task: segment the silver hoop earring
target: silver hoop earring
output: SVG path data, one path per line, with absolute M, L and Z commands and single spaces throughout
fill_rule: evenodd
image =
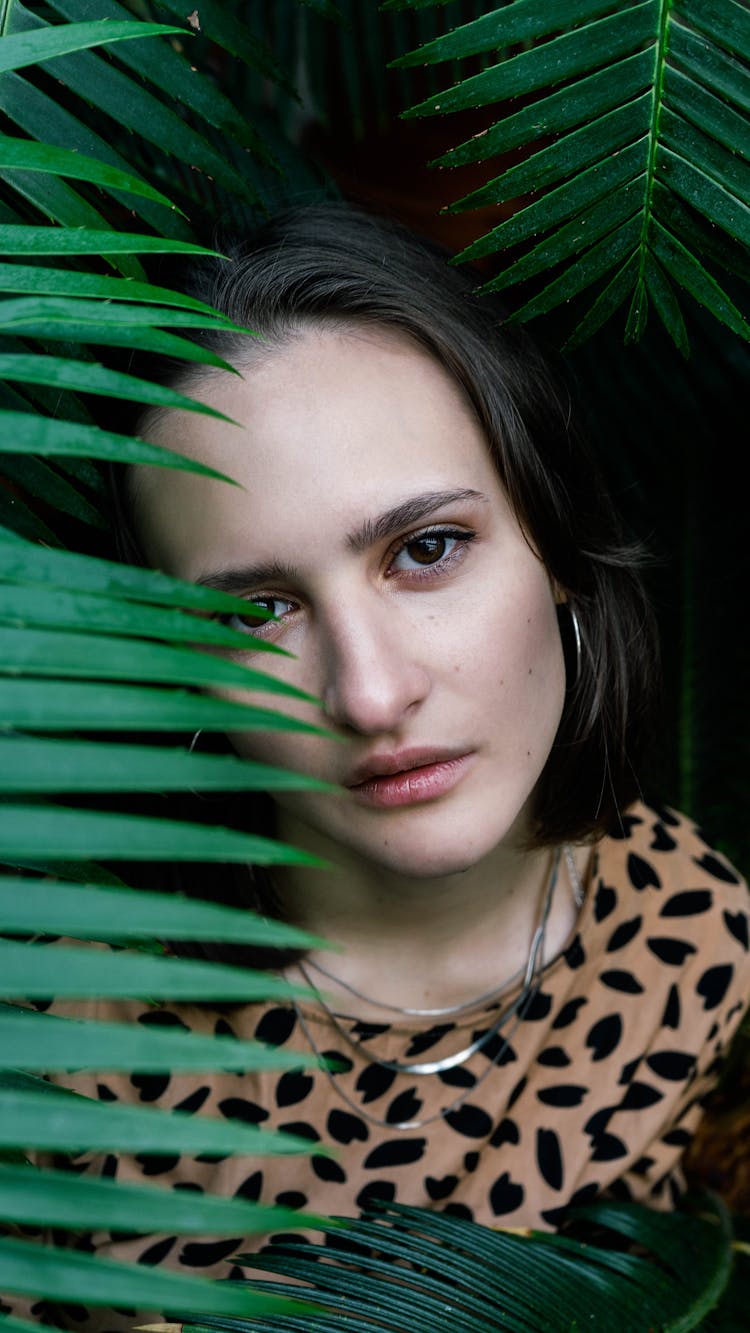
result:
M 186 789 L 190 794 L 202 802 L 209 803 L 213 802 L 218 804 L 223 803 L 226 799 L 225 793 L 221 793 L 217 796 L 211 796 L 207 795 L 203 792 L 191 787 Z M 198 729 L 193 735 L 187 750 L 187 754 L 195 754 L 199 757 L 206 758 L 197 749 L 197 744 L 201 735 L 203 734 L 203 729 Z
M 575 642 L 576 658 L 576 666 L 575 677 L 571 682 L 571 686 L 577 683 L 581 675 L 582 659 L 582 639 L 579 621 L 574 607 L 568 602 L 568 608 L 571 620 Z

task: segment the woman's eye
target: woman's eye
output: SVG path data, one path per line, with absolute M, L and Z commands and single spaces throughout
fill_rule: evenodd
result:
M 390 566 L 391 571 L 402 572 L 438 565 L 442 563 L 448 564 L 459 555 L 475 534 L 469 532 L 431 531 L 407 539 L 396 552 Z
M 225 623 L 228 627 L 242 632 L 258 635 L 267 626 L 270 630 L 275 622 L 268 617 L 281 617 L 292 607 L 292 603 L 282 598 L 270 596 L 262 596 L 247 600 L 247 610 L 227 616 Z

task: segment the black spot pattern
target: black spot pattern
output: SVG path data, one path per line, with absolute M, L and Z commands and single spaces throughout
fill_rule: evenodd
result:
M 651 850 L 660 852 L 671 851 L 675 849 L 677 845 L 676 841 L 667 831 L 663 823 L 658 822 L 654 825 L 653 836 L 649 846 Z
M 437 1076 L 443 1084 L 450 1087 L 465 1088 L 473 1087 L 477 1080 L 475 1075 L 465 1068 L 461 1066 L 454 1067 L 456 1068 L 440 1071 Z M 483 1048 L 483 1053 L 487 1056 L 487 1048 Z
M 392 1202 L 396 1197 L 396 1186 L 390 1181 L 372 1181 L 364 1186 L 357 1196 L 356 1202 L 359 1209 L 365 1213 L 375 1201 Z
M 188 1115 L 231 1118 L 250 1126 L 278 1129 L 309 1141 L 311 1153 L 262 1159 L 262 1171 L 247 1156 L 144 1154 L 129 1159 L 131 1172 L 187 1193 L 216 1189 L 242 1200 L 347 1215 L 374 1207 L 378 1200 L 418 1202 L 452 1215 L 511 1225 L 560 1225 L 572 1205 L 592 1199 L 603 1189 L 613 1198 L 675 1199 L 674 1167 L 691 1140 L 694 1117 L 747 1004 L 750 945 L 746 894 L 723 859 L 702 847 L 690 824 L 667 809 L 650 812 L 643 806 L 594 851 L 590 875 L 591 888 L 565 949 L 542 973 L 540 988 L 517 1024 L 512 1020 L 464 1065 L 422 1077 L 381 1067 L 378 1057 L 402 1061 L 439 1059 L 464 1046 L 495 1021 L 498 1005 L 455 1023 L 346 1021 L 356 1050 L 317 1015 L 318 1049 L 337 1064 L 331 1076 L 300 1065 L 282 1072 L 227 1071 L 208 1077 L 141 1072 L 107 1075 L 95 1085 L 99 1100 L 168 1105 Z M 290 1006 L 234 1006 L 221 1013 L 196 1006 L 133 1006 L 132 1017 L 145 1026 L 210 1033 L 308 1053 L 305 1035 Z M 259 1238 L 182 1238 L 135 1235 L 116 1237 L 138 1261 L 243 1277 L 231 1257 L 265 1243 Z M 122 1160 L 114 1154 L 53 1155 L 57 1165 L 74 1172 L 115 1177 Z M 98 1237 L 80 1236 L 80 1247 L 97 1249 Z
M 259 1124 L 268 1119 L 269 1115 L 268 1111 L 256 1103 L 240 1097 L 224 1098 L 219 1104 L 219 1109 L 222 1115 L 228 1118 L 242 1120 L 252 1124 Z
M 627 946 L 640 931 L 643 917 L 639 915 L 620 924 L 612 934 L 606 947 L 608 952 L 615 952 Z
M 548 1067 L 554 1067 L 558 1068 L 567 1067 L 571 1062 L 571 1058 L 562 1046 L 556 1045 L 544 1049 L 537 1058 L 539 1064 Z
M 364 1120 L 354 1114 L 334 1108 L 329 1114 L 327 1121 L 327 1128 L 330 1135 L 336 1142 L 346 1145 L 356 1141 L 366 1142 L 369 1137 L 369 1130 Z
M 663 1051 L 654 1053 L 647 1057 L 646 1063 L 650 1069 L 664 1079 L 684 1082 L 693 1070 L 695 1063 L 695 1055 L 679 1051 Z
M 457 1175 L 449 1175 L 439 1179 L 429 1176 L 425 1176 L 425 1185 L 428 1196 L 432 1201 L 438 1201 L 449 1197 L 456 1187 L 459 1179 Z
M 669 937 L 650 937 L 647 941 L 647 947 L 661 962 L 672 966 L 681 967 L 687 958 L 696 951 L 696 946 L 690 942 Z
M 140 1254 L 139 1259 L 140 1263 L 148 1265 L 156 1265 L 162 1262 L 171 1251 L 176 1243 L 177 1237 L 172 1236 L 164 1238 L 150 1246 Z
M 494 1147 L 500 1147 L 503 1143 L 518 1144 L 520 1140 L 520 1132 L 517 1124 L 512 1118 L 504 1117 L 495 1130 L 490 1140 L 490 1144 Z
M 586 1086 L 574 1084 L 559 1084 L 545 1088 L 539 1089 L 536 1094 L 540 1102 L 545 1105 L 560 1107 L 573 1107 L 581 1105 L 587 1094 L 588 1090 Z
M 179 1163 L 179 1155 L 163 1154 L 152 1154 L 148 1155 L 137 1155 L 135 1159 L 140 1165 L 144 1176 L 157 1176 L 169 1174 Z
M 277 1205 L 293 1209 L 300 1209 L 306 1207 L 307 1203 L 307 1196 L 301 1191 L 281 1191 L 276 1197 L 275 1201 Z
M 615 889 L 610 886 L 600 883 L 597 889 L 594 901 L 594 911 L 597 922 L 605 920 L 615 909 L 617 905 L 617 894 Z
M 259 1200 L 261 1191 L 263 1186 L 263 1174 L 261 1170 L 256 1170 L 249 1175 L 239 1186 L 235 1192 L 235 1197 L 243 1199 L 247 1201 L 256 1202 Z
M 750 932 L 747 913 L 742 912 L 734 913 L 726 910 L 723 913 L 723 919 L 728 931 L 735 939 L 739 941 L 746 953 L 750 948 Z
M 356 1080 L 356 1090 L 363 1094 L 362 1099 L 363 1104 L 372 1102 L 384 1095 L 392 1086 L 396 1078 L 396 1073 L 392 1070 L 373 1064 L 368 1064 Z
M 630 881 L 634 889 L 641 891 L 649 887 L 661 888 L 661 881 L 651 862 L 635 853 L 630 852 L 627 859 L 627 870 Z
M 571 970 L 577 970 L 586 962 L 586 957 L 580 935 L 581 934 L 577 934 L 564 954 L 564 958 L 567 965 Z
M 593 1161 L 600 1162 L 612 1161 L 627 1156 L 628 1152 L 627 1145 L 618 1136 L 611 1133 L 602 1133 L 594 1138 L 592 1145 L 592 1152 L 591 1157 Z
M 326 1182 L 345 1183 L 347 1179 L 346 1172 L 339 1162 L 331 1158 L 326 1157 L 320 1154 L 313 1154 L 310 1160 L 313 1171 L 319 1179 Z
M 176 1104 L 174 1109 L 187 1113 L 193 1114 L 201 1109 L 210 1095 L 211 1089 L 207 1084 L 195 1090 L 181 1101 Z
M 541 1021 L 545 1019 L 550 1012 L 552 1005 L 551 996 L 539 990 L 533 997 L 531 1001 L 524 1010 L 523 1016 L 525 1021 Z
M 577 997 L 567 1001 L 554 1020 L 551 1027 L 555 1030 L 560 1030 L 569 1026 L 575 1022 L 579 1009 L 588 1003 L 587 997 Z
M 473 1138 L 486 1138 L 492 1131 L 492 1122 L 488 1113 L 479 1107 L 466 1103 L 454 1111 L 446 1113 L 445 1120 L 458 1134 Z
M 715 878 L 726 883 L 739 884 L 739 877 L 732 867 L 711 853 L 706 853 L 701 858 L 696 860 L 696 864 Z
M 191 1242 L 185 1245 L 181 1251 L 180 1262 L 189 1267 L 203 1268 L 208 1267 L 228 1258 L 232 1254 L 239 1249 L 243 1241 L 243 1237 L 237 1237 L 229 1240 L 225 1239 L 211 1243 Z
M 681 1005 L 678 987 L 673 983 L 670 988 L 662 1019 L 662 1026 L 675 1030 L 679 1028 L 681 1020 Z
M 410 1088 L 399 1094 L 390 1104 L 385 1118 L 389 1124 L 395 1124 L 408 1122 L 417 1119 L 421 1111 L 423 1104 L 422 1100 L 417 1096 L 415 1088 Z
M 293 1034 L 296 1022 L 293 1009 L 279 1007 L 272 1009 L 263 1015 L 255 1030 L 254 1036 L 256 1040 L 275 1046 L 280 1046 L 285 1044 Z
M 664 1094 L 651 1086 L 638 1081 L 630 1083 L 621 1102 L 621 1110 L 642 1110 L 651 1106 L 663 1099 Z
M 381 1144 L 366 1157 L 363 1165 L 367 1170 L 402 1166 L 418 1161 L 423 1154 L 426 1141 L 422 1138 L 409 1139 L 401 1138 L 386 1141 Z
M 449 1033 L 454 1030 L 455 1024 L 443 1024 L 434 1026 L 426 1032 L 414 1037 L 407 1049 L 406 1055 L 407 1059 L 412 1059 L 432 1049 Z
M 516 1211 L 523 1203 L 525 1191 L 521 1183 L 512 1181 L 508 1172 L 504 1172 L 496 1181 L 491 1188 L 489 1194 L 489 1200 L 492 1211 L 497 1217 Z
M 704 1010 L 710 1010 L 715 1008 L 723 1001 L 733 977 L 733 967 L 729 964 L 715 966 L 706 970 L 701 977 L 696 986 L 696 992 L 703 998 Z
M 294 1105 L 305 1100 L 313 1086 L 313 1077 L 301 1071 L 287 1071 L 280 1078 L 276 1088 L 275 1099 L 278 1106 L 283 1107 Z
M 541 1176 L 550 1187 L 555 1190 L 562 1189 L 564 1178 L 563 1156 L 561 1142 L 558 1134 L 554 1129 L 546 1128 L 538 1128 L 536 1138 L 536 1150 L 537 1162 Z
M 670 896 L 663 905 L 660 912 L 661 917 L 678 917 L 702 914 L 710 910 L 713 902 L 713 893 L 709 890 L 687 890 Z
M 622 1020 L 619 1014 L 608 1014 L 596 1022 L 589 1031 L 586 1038 L 586 1046 L 592 1049 L 592 1061 L 599 1061 L 608 1057 L 618 1045 L 622 1036 L 623 1027 Z
M 167 1074 L 134 1073 L 130 1080 L 134 1088 L 138 1090 L 140 1100 L 146 1102 L 154 1102 L 159 1100 L 167 1090 L 170 1080 Z
M 610 989 L 628 994 L 642 994 L 645 988 L 641 983 L 631 972 L 617 969 L 610 969 L 600 974 L 600 981 Z

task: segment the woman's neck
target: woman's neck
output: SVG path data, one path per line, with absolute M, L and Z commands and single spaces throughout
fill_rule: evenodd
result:
M 402 876 L 348 854 L 346 848 L 336 847 L 336 869 L 329 871 L 286 867 L 277 880 L 288 919 L 332 941 L 342 953 L 322 952 L 310 955 L 349 986 L 387 1004 L 419 1009 L 454 1006 L 499 986 L 525 968 L 555 859 L 554 851 L 548 848 L 528 852 L 500 847 L 481 862 L 458 874 L 418 879 Z M 546 927 L 544 962 L 560 952 L 572 932 L 577 910 L 567 869 L 562 861 Z M 284 814 L 277 832 L 285 840 L 331 860 L 330 848 L 319 846 L 311 830 Z M 387 1014 L 326 982 L 324 987 L 340 1008 L 358 1016 L 388 1021 Z M 581 849 L 578 872 L 585 871 L 585 849 Z

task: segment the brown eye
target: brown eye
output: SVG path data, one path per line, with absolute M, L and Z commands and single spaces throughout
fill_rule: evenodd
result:
M 462 558 L 476 534 L 467 530 L 434 529 L 407 538 L 393 556 L 389 568 L 389 573 L 405 575 L 417 573 L 420 569 L 434 571 L 434 576 L 438 577 L 443 571 L 447 574 Z
M 430 534 L 412 540 L 405 545 L 404 550 L 412 560 L 421 565 L 430 565 L 445 556 L 448 539 L 445 534 Z
M 281 598 L 269 596 L 255 598 L 247 601 L 247 611 L 230 616 L 227 622 L 231 628 L 249 633 L 258 633 L 264 626 L 273 624 L 269 617 L 281 617 L 292 604 Z

